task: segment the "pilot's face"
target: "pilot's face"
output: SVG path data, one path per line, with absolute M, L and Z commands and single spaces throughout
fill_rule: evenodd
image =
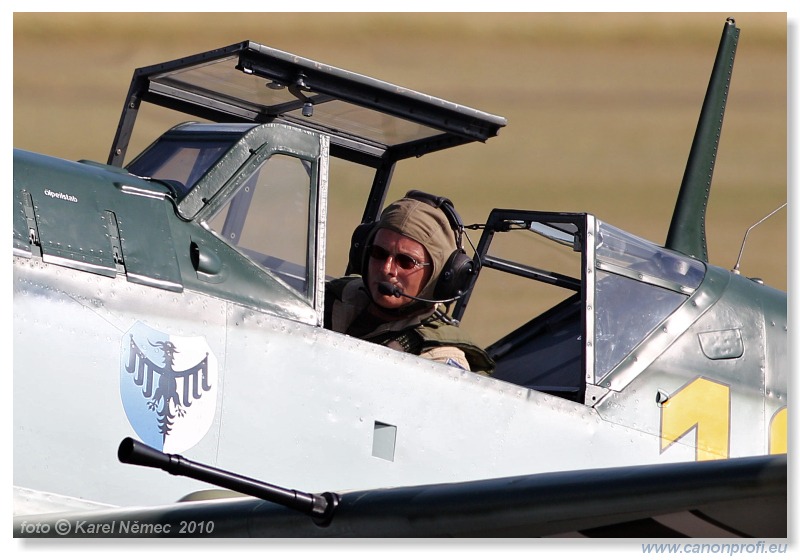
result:
M 423 244 L 389 229 L 378 229 L 368 253 L 369 262 L 368 267 L 369 289 L 375 303 L 383 308 L 394 309 L 412 302 L 409 298 L 381 294 L 377 287 L 382 282 L 390 283 L 404 293 L 416 297 L 427 284 L 432 274 L 433 267 L 429 255 Z

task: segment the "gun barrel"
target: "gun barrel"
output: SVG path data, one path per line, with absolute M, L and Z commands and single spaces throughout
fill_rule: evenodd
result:
M 118 449 L 118 459 L 124 463 L 162 469 L 171 474 L 191 478 L 278 504 L 323 520 L 329 520 L 338 501 L 336 495 L 331 493 L 315 494 L 284 488 L 187 459 L 181 455 L 164 453 L 131 438 L 124 438 Z

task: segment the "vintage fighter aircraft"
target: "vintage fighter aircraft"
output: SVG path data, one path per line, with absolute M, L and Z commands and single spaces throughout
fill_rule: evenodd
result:
M 555 536 L 787 536 L 787 294 L 707 261 L 704 215 L 739 29 L 726 21 L 666 245 L 644 241 L 589 214 L 493 209 L 482 229 L 468 275 L 442 295 L 454 320 L 462 319 L 486 269 L 553 286 L 566 295 L 559 303 L 486 348 L 498 364 L 490 378 L 329 331 L 322 326 L 325 278 L 346 272 L 326 268 L 329 197 L 335 197 L 337 165 L 368 170 L 371 182 L 361 222 L 372 223 L 383 207 L 393 170 L 402 160 L 494 137 L 506 119 L 249 42 L 135 70 L 107 164 L 70 161 L 14 150 L 14 535 L 19 536 Z M 126 154 L 138 112 L 148 104 L 199 120 L 177 124 L 127 163 Z M 239 493 L 212 496 L 214 485 Z M 126 463 L 162 468 L 178 477 Z

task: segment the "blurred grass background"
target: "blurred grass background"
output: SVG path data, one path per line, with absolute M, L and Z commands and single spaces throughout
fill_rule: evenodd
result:
M 13 23 L 13 146 L 66 158 L 106 160 L 133 69 L 250 39 L 263 44 L 506 117 L 509 125 L 485 144 L 462 147 L 398 164 L 389 198 L 396 198 L 412 187 L 451 197 L 466 223 L 482 222 L 493 207 L 584 212 L 663 245 L 725 18 L 731 15 L 742 28 L 707 218 L 710 262 L 732 269 L 746 228 L 787 200 L 787 18 L 783 13 L 225 13 L 15 13 Z M 536 305 L 521 307 L 518 294 L 493 278 L 478 287 L 465 323 L 481 343 L 488 343 L 504 332 L 500 318 L 519 323 L 541 310 Z M 742 263 L 743 275 L 762 277 L 769 286 L 787 289 L 787 212 L 783 211 L 751 233 Z M 344 242 L 331 243 L 330 274 L 341 272 L 350 234 L 364 203 L 355 193 L 349 207 L 332 206 L 334 235 Z

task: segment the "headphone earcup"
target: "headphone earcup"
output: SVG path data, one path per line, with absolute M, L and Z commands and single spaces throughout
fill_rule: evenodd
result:
M 376 225 L 375 221 L 372 223 L 363 223 L 357 226 L 352 235 L 346 274 L 359 274 L 364 275 L 365 270 L 366 258 L 365 251 L 373 236 Z
M 472 278 L 476 271 L 475 263 L 466 253 L 463 249 L 458 249 L 452 253 L 446 262 L 438 278 L 433 297 L 435 299 L 449 299 L 454 298 L 464 293 L 468 288 Z

